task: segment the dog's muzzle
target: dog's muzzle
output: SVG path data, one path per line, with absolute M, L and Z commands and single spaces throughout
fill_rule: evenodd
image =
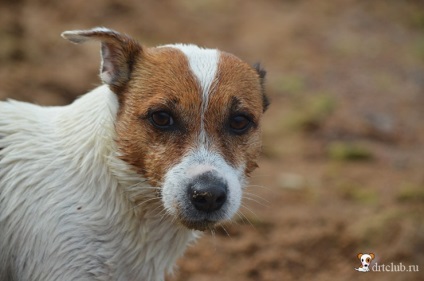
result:
M 165 209 L 169 215 L 174 216 L 179 222 L 190 229 L 205 230 L 225 221 L 230 220 L 237 211 L 241 203 L 242 192 L 242 188 L 244 181 L 243 167 L 235 168 L 229 165 L 219 154 L 215 154 L 206 150 L 202 149 L 197 151 L 192 152 L 183 158 L 182 161 L 170 169 L 165 176 L 163 187 L 161 191 L 162 199 Z

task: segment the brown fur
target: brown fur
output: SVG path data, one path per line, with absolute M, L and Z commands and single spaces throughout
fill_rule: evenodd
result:
M 145 176 L 153 186 L 160 185 L 166 172 L 173 164 L 177 163 L 190 147 L 200 130 L 200 117 L 201 97 L 198 93 L 199 89 L 187 66 L 188 62 L 184 55 L 177 50 L 169 48 L 159 48 L 157 49 L 149 49 L 136 61 L 136 67 L 126 91 L 121 94 L 123 100 L 117 122 L 118 145 L 123 159 L 135 167 L 137 171 Z M 151 124 L 148 118 L 149 111 L 165 110 L 172 113 L 178 126 L 178 130 L 167 132 L 160 131 Z
M 261 148 L 260 131 L 260 119 L 263 113 L 261 87 L 257 72 L 247 64 L 236 57 L 227 53 L 221 53 L 217 79 L 219 82 L 215 87 L 215 92 L 211 93 L 208 109 L 205 115 L 206 128 L 207 132 L 213 140 L 213 145 L 216 146 L 226 160 L 236 167 L 246 162 L 246 173 L 249 174 L 257 167 L 256 160 L 260 153 Z M 254 123 L 247 133 L 240 135 L 231 134 L 228 127 L 228 121 L 231 116 L 238 113 L 248 114 Z
M 198 136 L 200 132 L 202 98 L 201 91 L 194 76 L 189 69 L 189 65 L 187 59 L 182 52 L 176 49 L 164 47 L 160 48 L 145 49 L 136 59 L 131 79 L 125 89 L 120 93 L 121 105 L 117 123 L 117 142 L 123 160 L 131 164 L 140 173 L 144 175 L 152 186 L 160 186 L 168 169 L 180 161 L 183 156 L 198 144 Z M 260 136 L 260 119 L 264 110 L 260 79 L 259 74 L 250 66 L 230 54 L 222 53 L 218 69 L 218 75 L 211 90 L 209 103 L 205 115 L 205 129 L 210 141 L 211 149 L 217 151 L 232 165 L 236 167 L 246 163 L 245 173 L 249 174 L 257 167 L 256 160 L 259 155 L 261 147 Z M 175 119 L 177 128 L 172 131 L 160 131 L 149 122 L 149 111 L 165 110 L 171 113 Z M 237 113 L 249 114 L 254 124 L 247 133 L 242 135 L 231 134 L 228 127 L 229 117 Z

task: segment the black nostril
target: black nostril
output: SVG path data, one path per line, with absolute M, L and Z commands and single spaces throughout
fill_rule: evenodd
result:
M 200 211 L 209 212 L 217 211 L 223 206 L 227 199 L 227 186 L 222 181 L 211 179 L 213 180 L 204 180 L 200 179 L 190 186 L 188 191 L 190 200 L 196 209 Z

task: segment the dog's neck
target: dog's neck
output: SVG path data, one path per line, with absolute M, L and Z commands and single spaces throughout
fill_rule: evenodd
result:
M 103 204 L 111 204 L 101 210 L 107 211 L 107 221 L 109 225 L 103 227 L 105 231 L 99 231 L 100 239 L 111 240 L 121 237 L 122 241 L 114 245 L 115 249 L 110 249 L 113 253 L 110 257 L 111 274 L 118 280 L 134 280 L 142 275 L 141 280 L 162 280 L 165 272 L 169 272 L 178 257 L 182 255 L 188 243 L 196 238 L 196 233 L 176 224 L 165 212 L 156 189 L 152 187 L 126 163 L 120 159 L 115 140 L 115 121 L 119 107 L 116 95 L 106 86 L 101 86 L 64 108 L 57 117 L 56 128 L 67 151 L 74 151 L 78 157 L 73 158 L 74 168 L 86 172 L 86 179 L 91 177 L 96 186 L 86 186 L 91 189 L 87 194 L 95 192 L 97 197 L 101 194 Z
M 20 196 L 18 200 L 2 201 L 0 220 L 7 227 L 19 229 L 17 233 L 0 232 L 4 239 L 0 239 L 0 247 L 4 251 L 0 255 L 0 280 L 6 279 L 1 269 L 13 267 L 14 255 L 22 258 L 18 261 L 26 264 L 19 273 L 19 280 L 61 280 L 65 275 L 69 279 L 79 279 L 90 276 L 90 280 L 139 280 L 160 281 L 164 279 L 165 273 L 171 271 L 176 259 L 182 255 L 188 243 L 197 236 L 194 232 L 176 224 L 164 213 L 161 201 L 152 187 L 126 163 L 120 159 L 115 142 L 115 123 L 119 105 L 116 95 L 106 86 L 101 86 L 65 107 L 42 107 L 16 102 L 6 104 L 0 124 L 9 124 L 11 138 L 2 141 L 10 152 L 4 161 L 10 161 L 10 168 L 18 172 L 2 179 L 2 193 L 25 194 L 30 192 L 32 196 Z M 21 205 L 22 200 L 34 201 L 38 206 L 36 220 L 30 218 L 25 214 L 31 211 L 32 202 Z M 41 229 L 50 236 L 35 235 Z M 27 154 L 20 153 L 21 147 L 26 147 Z M 4 245 L 3 241 L 13 241 Z M 23 119 L 23 112 L 27 113 Z

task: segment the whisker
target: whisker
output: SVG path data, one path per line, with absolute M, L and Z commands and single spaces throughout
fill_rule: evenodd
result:
M 214 228 L 210 227 L 209 229 L 212 237 L 214 241 L 215 243 L 216 241 L 215 242 L 216 239 L 216 233 Z
M 270 173 L 270 174 L 259 173 L 257 174 L 253 174 L 249 177 L 254 178 L 258 178 L 269 177 L 274 176 L 274 175 Z
M 136 183 L 132 185 L 131 185 L 120 191 L 121 195 L 124 194 L 133 194 L 137 188 L 139 192 L 142 192 L 148 190 L 154 190 L 161 189 L 158 187 L 154 187 L 146 185 L 140 186 L 138 186 L 142 183 L 144 183 L 147 181 L 141 181 Z
M 244 192 L 245 197 L 246 197 L 253 200 L 255 197 L 255 200 L 262 201 L 265 203 L 270 204 L 270 202 L 266 199 L 261 196 L 257 195 L 258 194 L 248 192 Z
M 224 226 L 225 225 L 220 224 L 222 225 L 219 225 L 224 231 L 229 238 L 232 239 L 232 238 Z
M 162 222 L 167 218 L 169 218 L 169 216 L 166 210 L 164 209 L 162 209 L 158 214 L 158 215 L 160 218 L 160 222 Z
M 256 219 L 260 220 L 259 219 L 259 218 L 255 212 L 253 211 L 248 207 L 246 206 L 248 205 L 242 204 L 241 203 L 241 207 L 245 209 L 251 213 L 255 218 Z
M 242 215 L 243 221 L 246 220 L 250 226 L 254 228 L 255 230 L 256 228 L 246 215 L 240 210 L 238 213 L 241 217 Z
M 134 209 L 139 207 L 149 202 L 156 200 L 158 200 L 158 198 L 156 197 L 152 198 L 150 198 L 146 200 L 141 202 L 141 203 L 136 204 L 133 208 Z
M 214 228 L 213 227 L 209 227 L 210 232 L 212 237 L 212 242 L 214 247 L 214 251 L 217 251 L 217 247 L 218 243 L 216 232 Z
M 237 216 L 239 220 L 232 219 L 230 222 L 237 225 L 244 224 L 245 224 L 245 220 L 243 216 L 242 217 L 239 210 L 235 215 Z M 239 221 L 240 219 L 241 223 Z
M 156 211 L 157 210 L 160 208 L 162 208 L 162 204 L 158 204 L 153 210 L 150 211 L 154 214 Z M 162 210 L 160 210 L 160 212 L 158 214 L 162 212 Z
M 251 198 L 247 196 L 245 196 L 244 195 L 243 200 L 249 200 L 247 201 L 253 202 L 261 206 L 261 207 L 268 208 L 269 206 L 269 204 L 265 204 L 255 199 Z
M 263 185 L 256 185 L 250 184 L 245 187 L 246 189 L 251 188 L 255 188 L 264 189 L 268 191 L 275 191 L 271 188 Z

